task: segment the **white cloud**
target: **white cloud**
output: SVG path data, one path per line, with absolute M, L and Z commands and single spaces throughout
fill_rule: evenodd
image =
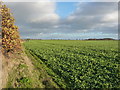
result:
M 118 11 L 114 11 L 114 12 L 106 14 L 103 18 L 102 20 L 106 22 L 108 22 L 117 23 L 118 19 Z
M 48 22 L 52 23 L 53 22 L 57 22 L 59 20 L 59 16 L 57 14 L 53 13 L 52 14 L 48 13 L 50 14 L 43 15 L 30 19 L 29 18 L 30 22 L 35 23 L 41 23 L 42 22 L 43 23 Z
M 97 3 L 85 3 L 79 2 L 81 3 L 77 4 L 77 8 L 78 7 L 75 12 L 70 15 L 67 19 L 68 23 L 74 28 L 74 32 L 83 32 L 85 29 L 85 32 L 101 32 L 106 33 L 107 30 L 107 34 L 108 33 L 112 33 L 117 32 L 118 28 L 117 30 L 118 20 L 118 3 L 104 3 L 106 2 L 102 3 L 98 2 L 100 3 L 95 2 Z M 110 31 L 111 32 L 108 32 L 109 30 L 110 28 L 114 30 L 111 30 Z M 71 30 L 73 30 L 72 28 Z M 114 27 L 114 29 L 113 28 Z
M 60 18 L 59 17 L 55 12 L 56 8 L 56 3 L 54 2 L 38 2 L 30 3 L 26 3 L 20 2 L 22 3 L 8 3 L 8 5 L 12 10 L 13 13 L 14 11 L 14 15 L 18 21 L 30 22 L 34 22 L 37 23 L 45 21 L 44 22 L 56 21 Z
M 29 14 L 30 17 L 29 18 L 30 22 L 38 23 L 43 22 L 49 22 L 54 21 L 55 22 L 59 20 L 59 16 L 55 13 L 56 7 L 56 6 L 55 2 L 41 2 L 34 4 L 33 8 L 30 9 L 34 11 L 32 11 L 31 12 L 30 16 Z M 34 10 L 33 9 L 34 7 Z

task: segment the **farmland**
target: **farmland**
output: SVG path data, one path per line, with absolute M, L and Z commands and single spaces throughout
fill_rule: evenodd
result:
M 120 57 L 117 55 L 120 53 L 118 50 L 118 41 L 109 41 L 105 40 L 95 41 L 89 41 L 71 40 L 28 40 L 30 41 L 26 41 L 24 44 L 26 51 L 30 54 L 36 59 L 37 63 L 43 63 L 46 68 L 47 73 L 48 73 L 57 84 L 58 85 L 62 88 L 120 88 L 119 84 L 120 80 L 119 75 L 119 67 L 118 67 L 120 63 L 119 61 Z

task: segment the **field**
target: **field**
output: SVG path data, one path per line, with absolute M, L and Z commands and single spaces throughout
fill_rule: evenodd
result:
M 35 58 L 36 58 L 37 63 L 42 63 L 46 66 L 46 70 L 47 72 L 57 84 L 58 85 L 62 88 L 107 88 L 120 88 L 119 84 L 120 80 L 119 73 L 119 67 L 120 61 L 119 63 L 120 58 L 118 55 L 118 53 L 120 53 L 118 50 L 118 41 L 103 41 L 105 40 L 97 41 L 89 41 L 71 40 L 28 40 L 30 41 L 26 41 L 24 44 L 26 51 L 30 54 Z

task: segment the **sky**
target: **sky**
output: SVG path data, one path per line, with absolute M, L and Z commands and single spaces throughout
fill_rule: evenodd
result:
M 7 2 L 9 3 L 4 3 L 10 8 L 12 13 L 16 20 L 15 24 L 18 26 L 19 26 L 19 30 L 21 37 L 21 38 L 26 39 L 26 38 L 37 39 L 79 39 L 98 38 L 112 38 L 117 39 L 118 37 L 118 3 L 116 2 Z

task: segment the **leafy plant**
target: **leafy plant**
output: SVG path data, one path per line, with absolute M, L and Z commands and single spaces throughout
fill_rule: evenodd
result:
M 24 45 L 27 50 L 31 54 L 35 56 L 33 57 L 38 57 L 37 61 L 38 61 L 39 64 L 40 59 L 47 67 L 51 69 L 51 71 L 47 71 L 50 76 L 51 74 L 51 76 L 56 83 L 63 88 L 63 86 L 67 88 L 119 88 L 119 83 L 120 78 L 118 77 L 120 73 L 119 72 L 119 62 L 118 60 L 120 59 L 118 56 L 119 53 L 118 48 L 118 41 L 88 41 L 62 40 L 30 40 L 29 42 L 25 42 Z

